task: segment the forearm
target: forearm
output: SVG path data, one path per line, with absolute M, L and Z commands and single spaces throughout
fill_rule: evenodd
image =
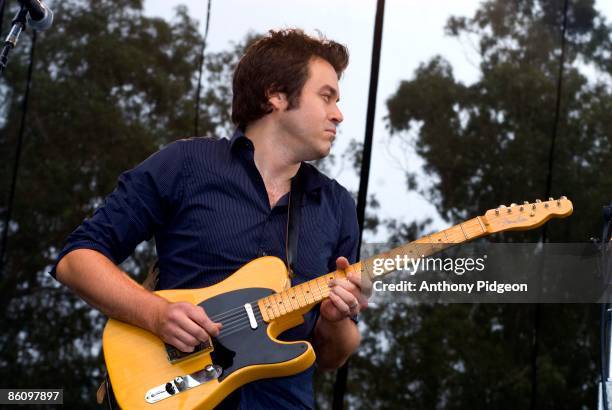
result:
M 87 302 L 108 316 L 140 327 L 154 332 L 156 316 L 168 302 L 164 299 L 145 289 L 123 272 L 110 260 L 105 256 L 97 251 L 86 249 L 77 249 L 64 256 L 57 266 L 57 279 L 69 287 Z
M 351 354 L 356 350 L 360 343 L 361 337 L 357 326 L 351 319 L 347 318 L 335 322 L 331 322 L 320 316 L 314 330 L 313 344 L 317 355 L 317 362 L 320 368 L 324 370 L 333 370 L 343 365 Z

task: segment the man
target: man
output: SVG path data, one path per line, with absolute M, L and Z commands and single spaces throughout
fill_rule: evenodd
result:
M 346 47 L 332 41 L 309 37 L 299 30 L 283 30 L 269 34 L 249 47 L 234 72 L 232 118 L 238 129 L 230 141 L 198 138 L 172 143 L 120 177 L 116 189 L 96 213 L 71 234 L 58 259 L 56 277 L 105 314 L 148 330 L 185 353 L 219 332 L 221 324 L 212 322 L 201 307 L 185 303 L 171 303 L 139 286 L 116 266 L 132 253 L 138 243 L 155 235 L 160 271 L 158 289 L 203 287 L 219 282 L 250 260 L 268 254 L 285 259 L 285 232 L 287 220 L 287 202 L 291 179 L 299 174 L 304 190 L 294 285 L 333 270 L 347 268 L 356 255 L 358 232 L 354 203 L 347 190 L 303 162 L 322 158 L 329 154 L 336 129 L 344 117 L 336 105 L 339 99 L 338 80 L 349 62 Z M 360 334 L 352 318 L 367 306 L 367 299 L 360 287 L 359 273 L 351 272 L 348 280 L 334 282 L 329 298 L 305 317 L 305 323 L 282 334 L 284 340 L 309 339 L 313 341 L 319 367 L 326 369 L 338 368 L 359 345 Z M 234 396 L 243 408 L 310 408 L 314 406 L 311 369 L 295 376 L 258 381 L 245 386 Z

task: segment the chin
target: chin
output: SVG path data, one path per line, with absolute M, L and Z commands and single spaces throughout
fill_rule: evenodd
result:
M 331 144 L 330 144 L 326 147 L 324 147 L 320 150 L 316 152 L 316 156 L 317 156 L 316 160 L 318 160 L 322 159 L 326 157 L 330 154 L 331 150 Z

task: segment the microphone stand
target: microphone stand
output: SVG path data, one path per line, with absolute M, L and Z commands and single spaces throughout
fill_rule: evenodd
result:
M 601 270 L 603 283 L 604 287 L 603 302 L 601 306 L 601 332 L 600 361 L 601 379 L 599 384 L 598 403 L 597 410 L 607 410 L 612 409 L 612 369 L 612 308 L 609 302 L 608 304 L 609 288 L 611 286 L 612 264 L 608 254 L 609 249 L 612 245 L 611 237 L 612 233 L 612 205 L 604 206 L 604 225 L 601 243 Z
M 12 27 L 5 41 L 1 52 L 0 53 L 0 75 L 3 74 L 5 68 L 8 62 L 8 57 L 9 53 L 17 44 L 17 42 L 21 33 L 26 27 L 26 17 L 28 13 L 27 9 L 22 5 L 21 5 L 20 9 L 12 21 Z

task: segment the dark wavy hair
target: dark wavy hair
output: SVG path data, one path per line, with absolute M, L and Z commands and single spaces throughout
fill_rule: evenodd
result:
M 268 99 L 269 93 L 278 92 L 286 93 L 288 100 L 288 109 L 294 108 L 298 106 L 300 94 L 309 74 L 308 68 L 310 60 L 315 57 L 322 58 L 331 64 L 339 78 L 348 65 L 349 56 L 347 48 L 343 45 L 323 37 L 315 38 L 308 35 L 299 29 L 287 29 L 278 31 L 270 30 L 267 35 L 250 45 L 236 67 L 233 78 L 232 122 L 237 126 L 244 130 L 248 124 L 273 111 Z

